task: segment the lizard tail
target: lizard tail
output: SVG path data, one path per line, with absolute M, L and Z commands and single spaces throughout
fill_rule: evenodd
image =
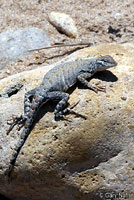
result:
M 15 163 L 20 151 L 26 140 L 30 132 L 30 128 L 24 128 L 22 133 L 21 136 L 21 137 L 18 142 L 14 150 L 11 158 L 9 167 L 8 172 L 8 177 L 9 179 L 14 168 Z
M 20 138 L 14 150 L 11 158 L 9 167 L 8 172 L 8 178 L 10 179 L 11 174 L 14 168 L 15 163 L 21 149 L 25 142 L 27 138 L 30 133 L 32 124 L 33 122 L 38 109 L 39 109 L 44 99 L 43 97 L 39 97 L 37 100 L 37 96 L 35 96 L 31 105 L 29 109 L 29 111 L 27 115 L 27 118 L 25 122 L 24 128 L 20 136 Z

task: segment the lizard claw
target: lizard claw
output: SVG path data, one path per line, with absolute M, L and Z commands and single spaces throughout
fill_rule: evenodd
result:
M 12 129 L 13 129 L 15 125 L 18 125 L 18 130 L 20 130 L 23 126 L 26 119 L 24 116 L 25 115 L 21 115 L 17 116 L 13 115 L 11 120 L 10 118 L 7 122 L 8 125 L 10 125 L 9 129 L 7 131 L 7 136 L 9 134 Z
M 101 86 L 91 85 L 93 86 L 89 88 L 91 89 L 96 93 L 98 93 L 98 91 L 105 92 L 106 94 L 106 87 L 105 86 Z
M 72 105 L 71 105 L 69 109 L 73 109 L 75 107 L 79 104 L 80 100 L 77 101 L 77 102 Z
M 106 87 L 104 86 L 99 86 L 95 88 L 97 89 L 97 91 L 105 92 L 106 94 Z
M 98 89 L 99 88 L 95 87 L 90 88 L 96 93 L 98 93 Z
M 14 122 L 15 115 L 12 115 L 12 118 L 8 120 L 7 119 L 7 124 L 10 125 Z
M 72 114 L 78 117 L 82 118 L 86 120 L 87 118 L 87 116 L 80 114 L 76 112 L 69 108 L 68 107 L 67 111 Z

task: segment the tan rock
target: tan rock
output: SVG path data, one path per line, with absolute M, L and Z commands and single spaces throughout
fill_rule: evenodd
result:
M 70 114 L 65 117 L 68 120 L 55 121 L 53 111 L 55 107 L 55 103 L 48 103 L 41 108 L 37 118 L 37 123 L 29 136 L 18 157 L 12 178 L 12 182 L 8 184 L 6 176 L 4 174 L 8 167 L 10 158 L 14 147 L 19 138 L 20 133 L 14 128 L 8 137 L 5 132 L 8 128 L 6 121 L 11 118 L 12 114 L 17 115 L 23 113 L 23 99 L 25 92 L 35 87 L 40 84 L 45 73 L 55 65 L 53 65 L 22 73 L 9 77 L 0 81 L 0 156 L 0 193 L 10 198 L 15 199 L 47 200 L 52 199 L 54 200 L 71 199 L 89 200 L 109 198 L 113 195 L 118 198 L 119 195 L 133 195 L 134 172 L 134 147 L 133 143 L 134 135 L 134 44 L 103 44 L 103 45 L 87 48 L 74 53 L 67 58 L 61 61 L 71 60 L 81 57 L 92 57 L 106 55 L 111 55 L 118 63 L 117 67 L 99 73 L 89 82 L 97 84 L 106 85 L 107 93 L 98 92 L 97 94 L 90 90 L 82 88 L 74 88 L 70 96 L 70 105 L 75 104 L 79 99 L 79 103 L 73 110 L 87 116 L 87 120 L 75 116 Z
M 76 38 L 78 33 L 77 30 L 74 20 L 68 15 L 64 13 L 58 12 L 54 12 L 54 11 L 50 13 L 48 17 L 50 23 L 58 29 L 56 30 L 58 30 L 70 37 L 75 38 Z

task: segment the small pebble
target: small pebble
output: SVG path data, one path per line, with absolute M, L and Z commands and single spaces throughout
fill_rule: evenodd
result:
M 127 101 L 127 97 L 123 96 L 120 98 L 125 101 L 126 99 Z
M 74 20 L 68 15 L 63 13 L 57 12 L 51 12 L 48 17 L 49 18 L 49 22 L 54 26 L 58 29 L 57 30 L 65 34 L 70 37 L 75 38 L 77 37 L 78 31 L 77 33 L 77 28 L 76 28 Z
M 116 13 L 115 16 L 115 18 L 119 18 L 123 15 L 120 13 Z

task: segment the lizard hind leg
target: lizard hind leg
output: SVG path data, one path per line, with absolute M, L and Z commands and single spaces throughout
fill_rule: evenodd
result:
M 9 129 L 7 131 L 7 135 L 9 134 L 14 127 L 15 126 L 17 125 L 18 126 L 18 130 L 20 130 L 24 125 L 27 118 L 28 112 L 29 114 L 30 107 L 32 103 L 33 95 L 34 97 L 37 88 L 33 88 L 35 89 L 29 91 L 25 94 L 24 101 L 24 114 L 15 116 L 13 114 L 12 118 L 7 121 L 7 124 L 10 125 Z
M 58 91 L 52 91 L 54 92 L 50 92 L 47 94 L 49 99 L 51 100 L 55 100 L 59 101 L 57 105 L 56 106 L 55 110 L 54 111 L 55 117 L 63 117 L 63 116 L 67 111 L 68 113 L 67 102 L 68 104 L 69 95 L 70 94 Z
M 55 110 L 54 111 L 55 117 L 63 117 L 64 114 L 68 112 L 67 103 L 68 105 L 69 94 L 65 93 L 65 94 L 60 95 L 62 96 L 63 95 L 63 97 L 58 103 L 56 106 Z
M 64 115 L 68 112 L 73 114 L 77 116 L 82 118 L 87 119 L 87 117 L 83 115 L 79 114 L 72 110 L 79 102 L 79 101 L 74 105 L 69 108 L 66 106 L 68 106 L 69 94 L 67 93 L 62 92 L 58 91 L 55 91 L 47 93 L 47 97 L 52 100 L 56 100 L 59 101 L 54 111 L 55 117 L 63 117 L 63 115 Z

